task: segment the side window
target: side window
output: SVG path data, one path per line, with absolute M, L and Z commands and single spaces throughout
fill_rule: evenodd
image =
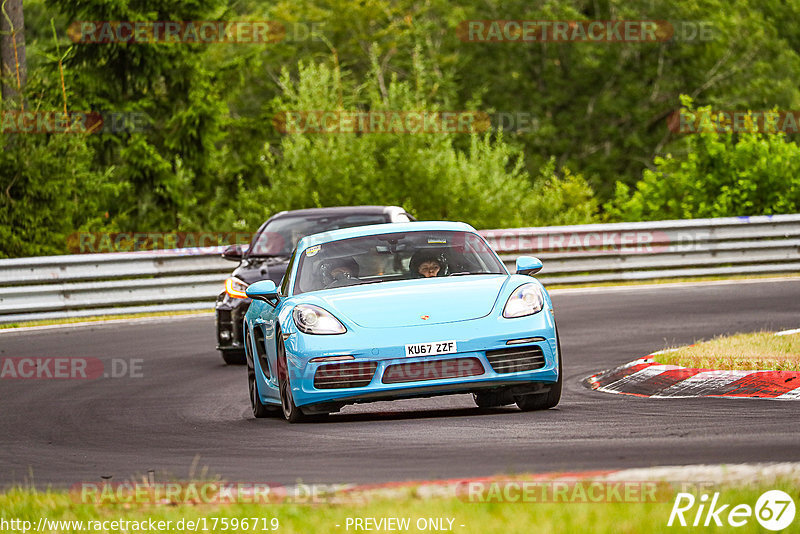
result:
M 281 282 L 280 290 L 280 294 L 284 296 L 288 295 L 289 285 L 289 281 L 297 253 L 297 249 L 296 248 L 290 259 L 286 269 L 285 273 Z
M 258 243 L 262 237 L 263 231 L 266 226 L 268 221 L 260 226 L 253 237 L 249 245 L 248 251 L 254 251 L 258 245 Z

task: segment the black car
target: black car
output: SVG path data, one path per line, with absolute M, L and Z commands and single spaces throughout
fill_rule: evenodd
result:
M 225 259 L 241 262 L 225 283 L 225 290 L 217 297 L 216 306 L 217 347 L 227 364 L 245 364 L 245 359 L 242 335 L 242 320 L 250 302 L 244 292 L 249 285 L 257 281 L 271 279 L 279 286 L 287 267 L 289 258 L 299 240 L 308 235 L 341 228 L 396 222 L 407 222 L 416 220 L 402 208 L 394 206 L 351 206 L 307 209 L 281 212 L 268 219 L 257 231 L 248 248 L 231 244 L 222 255 Z

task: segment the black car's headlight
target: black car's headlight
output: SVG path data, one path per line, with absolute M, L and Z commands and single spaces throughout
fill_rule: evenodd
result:
M 341 334 L 347 331 L 343 324 L 334 316 L 329 312 L 318 306 L 307 304 L 300 304 L 294 308 L 292 313 L 295 324 L 300 331 L 307 334 L 321 334 L 325 335 L 334 334 Z
M 227 295 L 231 298 L 235 298 L 239 299 L 248 298 L 245 292 L 249 285 L 243 281 L 237 278 L 231 278 L 226 279 L 225 284 L 225 291 Z
M 512 318 L 521 317 L 534 314 L 542 310 L 544 305 L 544 297 L 538 285 L 534 283 L 529 283 L 521 286 L 512 293 L 505 305 L 503 312 L 503 317 L 508 318 Z

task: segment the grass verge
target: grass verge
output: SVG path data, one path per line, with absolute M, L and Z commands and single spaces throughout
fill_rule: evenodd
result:
M 422 499 L 413 495 L 390 499 L 382 498 L 359 504 L 329 504 L 307 505 L 290 504 L 170 505 L 102 505 L 79 503 L 69 493 L 57 491 L 38 492 L 21 489 L 12 489 L 0 495 L 0 521 L 19 520 L 30 522 L 34 531 L 42 517 L 50 522 L 46 531 L 69 532 L 173 532 L 194 530 L 185 526 L 187 520 L 199 523 L 198 532 L 243 532 L 320 533 L 365 531 L 354 528 L 353 519 L 408 518 L 409 528 L 383 531 L 419 532 L 436 530 L 418 528 L 418 522 L 430 519 L 440 519 L 456 533 L 543 533 L 566 532 L 611 533 L 646 533 L 688 529 L 678 526 L 666 527 L 677 495 L 666 495 L 657 502 L 578 503 L 574 502 L 543 503 L 527 502 L 501 503 L 471 503 L 455 497 Z M 780 480 L 768 486 L 754 484 L 747 487 L 706 488 L 696 492 L 696 505 L 684 514 L 691 532 L 708 531 L 721 532 L 732 529 L 727 523 L 727 514 L 734 505 L 745 504 L 754 509 L 760 495 L 768 490 L 779 489 L 789 494 L 796 502 L 800 502 L 800 487 L 794 482 Z M 716 490 L 720 492 L 717 504 L 731 504 L 720 516 L 723 527 L 692 527 L 702 492 L 712 497 Z M 110 523 L 99 529 L 89 521 L 151 521 L 170 521 L 170 528 L 158 529 L 114 528 Z M 734 529 L 739 533 L 763 532 L 755 516 L 750 516 L 745 525 Z M 800 518 L 796 518 L 786 532 L 796 531 Z M 52 521 L 82 521 L 78 523 L 54 525 Z M 253 528 L 253 518 L 257 518 L 257 526 Z M 184 528 L 177 527 L 182 519 Z M 706 519 L 703 512 L 700 524 Z
M 750 334 L 739 334 L 731 336 L 723 336 L 689 346 L 680 347 L 655 356 L 655 360 L 660 363 L 692 368 L 738 370 L 771 370 L 800 372 L 800 334 L 777 336 L 771 332 L 761 332 Z

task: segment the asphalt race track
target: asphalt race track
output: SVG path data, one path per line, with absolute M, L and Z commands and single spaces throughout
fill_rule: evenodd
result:
M 522 413 L 514 407 L 480 411 L 466 395 L 349 406 L 323 423 L 293 426 L 279 419 L 253 420 L 249 410 L 245 366 L 225 366 L 214 348 L 214 322 L 210 316 L 0 334 L 0 357 L 84 356 L 101 358 L 109 370 L 111 358 L 141 359 L 141 376 L 87 380 L 0 380 L 0 486 L 33 481 L 38 488 L 48 484 L 64 486 L 111 476 L 113 481 L 124 481 L 151 471 L 180 478 L 220 476 L 230 481 L 290 483 L 375 482 L 488 475 L 499 473 L 590 470 L 677 464 L 800 461 L 800 402 L 746 399 L 647 399 L 593 392 L 581 387 L 580 380 L 596 371 L 623 363 L 675 343 L 686 343 L 720 334 L 800 327 L 800 279 L 777 281 L 557 292 L 553 297 L 564 351 L 565 389 L 560 406 L 545 412 Z

